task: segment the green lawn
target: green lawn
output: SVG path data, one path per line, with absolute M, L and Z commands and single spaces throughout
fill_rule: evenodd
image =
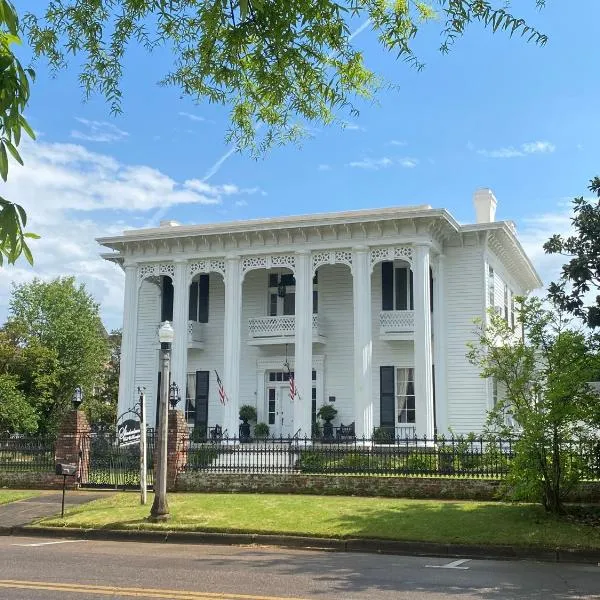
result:
M 81 528 L 180 530 L 212 532 L 285 534 L 348 538 L 354 537 L 441 542 L 525 545 L 555 548 L 600 548 L 600 528 L 547 517 L 539 506 L 527 504 L 336 497 L 250 494 L 170 494 L 168 498 L 172 519 L 166 523 L 154 524 L 146 521 L 152 500 L 144 507 L 139 505 L 139 495 L 132 493 L 120 493 L 113 496 L 71 509 L 63 519 L 55 517 L 37 523 L 46 526 Z
M 17 491 L 13 490 L 0 490 L 0 505 L 15 501 L 20 500 L 27 498 L 34 497 L 40 494 L 38 491 L 32 490 Z

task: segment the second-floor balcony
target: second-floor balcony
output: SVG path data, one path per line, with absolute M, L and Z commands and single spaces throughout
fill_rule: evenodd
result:
M 295 333 L 295 325 L 296 319 L 294 315 L 282 315 L 280 316 L 271 316 L 250 318 L 248 321 L 249 345 L 287 344 L 294 343 Z M 320 319 L 318 314 L 312 314 L 312 328 L 313 342 L 320 343 L 325 343 L 326 340 L 323 334 L 322 320 Z
M 387 340 L 409 340 L 413 339 L 414 333 L 414 310 L 388 310 L 380 312 L 380 338 Z

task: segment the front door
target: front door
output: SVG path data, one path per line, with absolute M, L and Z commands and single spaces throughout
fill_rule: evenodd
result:
M 268 422 L 270 434 L 276 437 L 288 437 L 294 434 L 293 428 L 294 424 L 293 417 L 293 403 L 290 398 L 289 391 L 289 383 L 282 384 L 278 383 L 276 384 L 270 384 L 267 388 L 267 402 Z

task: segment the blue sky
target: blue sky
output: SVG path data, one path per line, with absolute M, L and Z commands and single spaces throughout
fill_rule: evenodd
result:
M 303 213 L 426 203 L 449 209 L 460 222 L 473 221 L 472 192 L 479 186 L 491 187 L 499 200 L 497 218 L 515 220 L 526 248 L 546 281 L 557 273 L 560 260 L 543 256 L 541 245 L 551 233 L 569 229 L 569 198 L 586 193 L 587 181 L 597 173 L 600 123 L 596 116 L 600 84 L 597 79 L 596 23 L 600 22 L 600 4 L 595 0 L 579 0 L 576 11 L 552 0 L 542 12 L 534 10 L 534 0 L 515 2 L 532 8 L 525 15 L 551 38 L 544 48 L 473 26 L 446 57 L 438 53 L 440 24 L 432 24 L 417 38 L 416 47 L 427 68 L 419 72 L 382 51 L 368 28 L 355 38 L 371 67 L 400 89 L 382 92 L 375 102 L 361 105 L 360 117 L 348 118 L 348 128 L 317 126 L 311 138 L 296 146 L 275 149 L 259 160 L 234 153 L 219 164 L 230 148 L 225 143 L 228 109 L 181 99 L 178 90 L 155 85 L 170 65 L 166 51 L 150 57 L 135 48 L 128 53 L 125 64 L 123 115 L 113 119 L 102 97 L 83 103 L 75 66 L 53 78 L 40 62 L 27 116 L 40 135 L 37 143 L 23 145 L 24 168 L 13 167 L 2 195 L 23 203 L 32 212 L 32 228 L 45 236 L 35 245 L 37 262 L 33 270 L 23 263 L 0 269 L 0 319 L 6 315 L 9 282 L 72 273 L 85 282 L 102 306 L 103 317 L 110 328 L 120 325 L 122 305 L 122 276 L 114 266 L 102 262 L 93 237 L 157 223 L 160 218 L 173 218 L 186 224 Z

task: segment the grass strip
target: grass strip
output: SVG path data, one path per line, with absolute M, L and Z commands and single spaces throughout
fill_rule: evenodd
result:
M 0 505 L 28 498 L 34 497 L 40 495 L 40 492 L 33 490 L 0 490 Z
M 64 518 L 56 517 L 41 520 L 37 525 L 76 528 L 96 528 L 130 530 L 154 530 L 276 534 L 347 538 L 368 538 L 452 543 L 532 546 L 542 548 L 600 548 L 600 529 L 590 525 L 549 517 L 539 505 L 483 502 L 423 500 L 263 494 L 170 494 L 168 500 L 172 519 L 163 523 L 151 523 L 147 521 L 152 499 L 149 494 L 149 505 L 141 506 L 136 493 L 120 493 L 113 496 L 69 509 Z

